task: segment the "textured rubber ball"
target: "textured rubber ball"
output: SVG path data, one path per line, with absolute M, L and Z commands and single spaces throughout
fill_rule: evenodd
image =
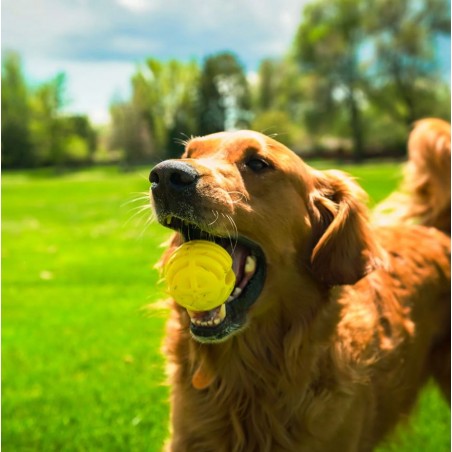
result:
M 164 276 L 170 296 L 180 305 L 192 311 L 209 311 L 219 306 L 225 302 L 234 288 L 236 278 L 232 268 L 232 257 L 225 249 L 213 242 L 201 240 L 192 240 L 184 243 L 175 250 L 167 262 L 164 269 Z

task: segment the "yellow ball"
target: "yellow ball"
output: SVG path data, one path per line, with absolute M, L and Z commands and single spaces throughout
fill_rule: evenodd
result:
M 213 242 L 201 240 L 194 240 L 185 243 L 176 249 L 170 257 L 164 268 L 164 275 L 170 296 L 180 305 L 193 311 L 206 311 L 216 308 L 225 302 L 233 290 L 235 283 L 235 275 L 232 269 L 232 258 L 226 250 Z

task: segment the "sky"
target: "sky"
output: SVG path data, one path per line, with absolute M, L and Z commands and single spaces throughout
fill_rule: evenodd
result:
M 259 62 L 266 57 L 278 57 L 287 52 L 293 41 L 301 16 L 302 8 L 311 0 L 22 0 L 2 0 L 2 51 L 15 50 L 21 55 L 25 73 L 29 82 L 35 84 L 48 80 L 60 72 L 66 73 L 66 112 L 88 114 L 93 122 L 99 124 L 108 122 L 109 105 L 113 99 L 128 99 L 130 95 L 130 80 L 138 65 L 150 57 L 166 60 L 174 58 L 184 61 L 194 59 L 201 63 L 206 56 L 225 50 L 233 50 L 249 74 L 256 72 Z M 443 60 L 445 78 L 450 78 L 450 38 L 439 43 L 440 52 L 445 55 Z
M 66 92 L 68 103 L 66 108 L 68 112 L 88 114 L 94 123 L 108 122 L 108 107 L 113 98 L 128 98 L 130 91 L 130 79 L 139 64 L 150 56 L 166 60 L 172 58 L 188 61 L 193 58 L 200 62 L 207 56 L 222 50 L 232 50 L 249 73 L 255 71 L 260 60 L 266 57 L 282 56 L 289 49 L 300 21 L 302 8 L 309 0 L 93 0 L 2 0 L 2 51 L 15 50 L 21 55 L 25 73 L 31 83 L 38 83 L 49 79 L 59 72 L 65 72 L 67 77 Z

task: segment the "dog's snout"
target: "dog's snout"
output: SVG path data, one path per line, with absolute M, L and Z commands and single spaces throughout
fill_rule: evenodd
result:
M 179 161 L 169 160 L 161 163 L 154 167 L 150 174 L 149 178 L 152 190 L 155 191 L 160 189 L 181 191 L 194 186 L 199 177 L 198 173 L 191 165 Z

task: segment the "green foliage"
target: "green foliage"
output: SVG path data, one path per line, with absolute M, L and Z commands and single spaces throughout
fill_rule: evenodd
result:
M 96 147 L 96 135 L 86 116 L 66 116 L 62 114 L 62 110 L 66 103 L 65 96 L 65 77 L 62 73 L 32 89 L 27 86 L 23 75 L 19 56 L 13 53 L 7 53 L 2 62 L 2 152 L 3 164 L 5 168 L 16 168 L 40 165 L 54 165 L 61 166 L 69 163 L 89 161 Z M 74 140 L 78 141 L 77 149 L 74 153 Z M 81 152 L 81 145 L 85 148 L 87 152 Z
M 450 87 L 438 74 L 438 58 L 434 51 L 437 35 L 448 31 L 443 25 L 450 22 L 450 7 L 447 0 L 422 0 L 418 2 L 381 0 L 372 3 L 372 14 L 369 14 L 369 3 L 361 0 L 317 0 L 305 6 L 301 23 L 294 41 L 293 57 L 299 64 L 302 71 L 313 75 L 316 79 L 313 83 L 310 106 L 307 110 L 303 120 L 311 125 L 321 124 L 313 130 L 334 131 L 340 129 L 353 138 L 355 159 L 360 160 L 367 150 L 387 144 L 374 134 L 367 134 L 368 129 L 382 129 L 389 116 L 398 128 L 404 127 L 406 133 L 414 120 L 427 116 L 450 117 Z M 397 133 L 389 148 L 398 148 L 401 134 Z M 349 125 L 344 130 L 344 118 Z
M 196 132 L 196 87 L 199 76 L 199 68 L 193 61 L 185 64 L 175 60 L 164 63 L 154 59 L 149 59 L 146 63 L 145 67 L 139 70 L 132 79 L 133 91 L 133 104 L 136 105 L 147 122 L 148 130 L 154 138 L 157 148 L 162 152 L 174 152 L 174 139 L 189 136 Z
M 432 116 L 437 98 L 434 87 L 441 86 L 441 90 L 448 90 L 438 71 L 438 61 L 434 51 L 436 38 L 439 33 L 450 33 L 450 3 L 445 0 L 424 0 L 414 3 L 407 0 L 392 1 L 388 0 L 379 0 L 374 4 L 375 12 L 362 21 L 373 41 L 375 57 L 369 64 L 371 73 L 378 75 L 368 78 L 367 92 L 371 99 L 385 111 L 408 124 L 424 116 Z M 449 25 L 445 28 L 445 22 Z
M 195 62 L 167 61 L 149 58 L 138 66 L 132 78 L 132 95 L 130 99 L 114 101 L 110 107 L 111 124 L 102 155 L 103 160 L 120 157 L 124 166 L 179 156 L 183 150 L 183 143 L 192 136 L 251 127 L 282 134 L 282 140 L 296 149 L 317 154 L 339 152 L 358 161 L 373 155 L 399 156 L 403 150 L 412 122 L 428 115 L 450 119 L 450 84 L 439 71 L 437 44 L 438 36 L 450 35 L 450 2 L 446 0 L 376 0 L 370 4 L 364 0 L 314 0 L 305 5 L 292 47 L 279 59 L 263 59 L 254 78 L 247 74 L 236 55 L 230 52 L 222 52 L 208 56 L 200 65 Z M 61 74 L 32 90 L 25 82 L 18 55 L 6 54 L 2 66 L 2 139 L 3 163 L 5 168 L 38 165 L 69 165 L 75 161 L 88 163 L 93 160 L 98 138 L 86 117 L 69 117 L 61 113 L 65 104 L 65 78 Z
M 196 89 L 199 77 L 199 69 L 195 62 L 185 63 L 174 60 L 165 63 L 151 58 L 144 65 L 139 67 L 137 72 L 132 79 L 132 99 L 127 102 L 115 102 L 110 109 L 113 125 L 110 140 L 110 148 L 123 148 L 125 164 L 136 163 L 179 155 L 181 151 L 181 146 L 179 142 L 182 138 L 196 134 L 197 128 L 196 120 L 197 96 Z
M 2 62 L 1 118 L 2 132 L 2 162 L 5 167 L 25 167 L 35 163 L 35 156 L 31 144 L 30 129 L 31 110 L 29 103 L 29 91 L 22 72 L 21 63 L 18 55 L 11 53 L 7 53 Z
M 263 60 L 259 68 L 257 86 L 255 87 L 254 102 L 255 103 L 254 110 L 257 115 L 263 113 L 267 110 L 278 110 L 287 114 L 293 123 L 302 124 L 310 97 L 310 93 L 312 89 L 314 81 L 307 76 L 301 73 L 298 67 L 291 58 L 286 58 L 281 60 L 271 59 Z
M 118 102 L 111 105 L 110 110 L 112 125 L 109 137 L 108 148 L 112 150 L 122 149 L 123 153 L 122 159 L 126 165 L 149 160 L 154 154 L 154 140 L 149 131 L 145 120 L 139 110 L 130 102 Z
M 127 102 L 114 103 L 111 108 L 113 123 L 110 148 L 120 148 L 124 150 L 126 163 L 134 163 L 165 158 L 178 157 L 183 151 L 183 142 L 191 136 L 200 135 L 226 129 L 248 127 L 250 117 L 250 93 L 244 71 L 234 54 L 222 53 L 206 59 L 201 69 L 195 62 L 184 63 L 174 60 L 163 62 L 152 58 L 146 61 L 145 65 L 140 67 L 132 79 L 132 99 Z
M 296 143 L 301 141 L 300 134 L 301 136 L 301 131 L 291 120 L 288 114 L 285 112 L 277 110 L 265 110 L 265 111 L 257 115 L 254 119 L 251 125 L 252 129 L 273 137 L 290 148 L 293 148 Z
M 157 272 L 151 268 L 162 252 L 160 245 L 169 235 L 157 224 L 146 224 L 150 213 L 147 197 L 149 167 L 124 174 L 113 167 L 70 173 L 57 177 L 51 170 L 5 173 L 2 178 L 2 440 L 3 451 L 69 451 L 92 450 L 119 451 L 160 451 L 168 428 L 168 389 L 164 384 L 164 364 L 160 350 L 166 314 L 142 308 L 163 297 L 163 288 L 157 284 Z M 380 448 L 379 452 L 450 451 L 450 414 L 448 408 L 435 389 L 429 388 L 423 395 L 418 412 L 409 428 L 401 429 L 395 440 Z M 400 166 L 391 163 L 376 165 L 349 166 L 340 168 L 355 174 L 369 193 L 373 203 L 383 199 L 397 184 L 400 177 Z
M 59 74 L 53 79 L 39 86 L 31 100 L 33 108 L 33 118 L 31 123 L 31 127 L 33 138 L 33 142 L 39 161 L 44 162 L 51 162 L 57 165 L 63 164 L 66 158 L 66 120 L 58 114 L 64 105 L 64 89 L 65 79 L 64 74 Z
M 362 90 L 363 76 L 359 62 L 359 51 L 364 41 L 365 33 L 362 22 L 366 9 L 363 1 L 345 0 L 321 0 L 307 5 L 304 11 L 304 19 L 300 25 L 295 41 L 295 55 L 301 67 L 316 74 L 323 81 L 323 85 L 326 89 L 327 96 L 320 96 L 316 99 L 326 105 L 333 102 L 334 96 L 341 92 L 340 104 L 347 113 L 349 124 L 349 134 L 353 137 L 354 149 L 354 157 L 358 161 L 363 158 L 364 148 L 360 94 Z
M 199 121 L 198 125 L 200 134 L 202 135 L 235 128 L 246 128 L 249 123 L 251 98 L 247 80 L 242 66 L 234 54 L 226 52 L 206 58 L 201 73 L 199 88 Z

